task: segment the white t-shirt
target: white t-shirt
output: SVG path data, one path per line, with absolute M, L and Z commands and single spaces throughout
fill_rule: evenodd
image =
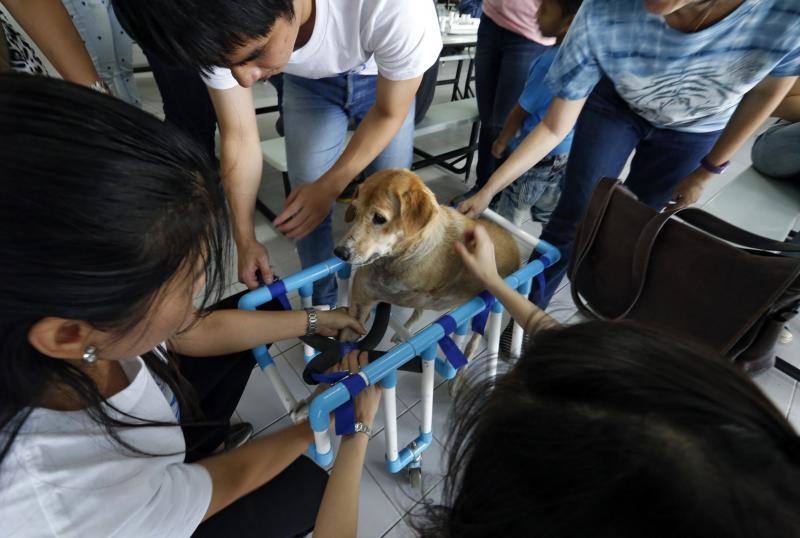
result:
M 143 427 L 118 430 L 122 439 L 143 451 L 156 454 L 175 453 L 175 455 L 150 457 L 130 453 L 105 434 L 104 430 L 83 411 L 64 412 L 36 407 L 23 425 L 0 469 L 0 537 L 18 537 L 188 537 L 197 529 L 210 503 L 212 488 L 210 476 L 201 465 L 184 463 L 185 441 L 180 427 Z M 127 388 L 110 398 L 109 402 L 122 411 L 142 419 L 175 422 L 174 412 L 153 377 L 140 358 L 120 362 L 131 383 Z
M 305 78 L 318 79 L 355 71 L 365 75 L 379 74 L 390 80 L 408 80 L 422 75 L 437 59 L 442 47 L 441 35 L 434 3 L 430 0 L 315 0 L 316 12 L 315 24 L 311 38 L 304 46 L 293 52 L 283 72 Z M 221 90 L 230 89 L 238 84 L 228 68 L 218 67 L 203 76 L 208 87 Z

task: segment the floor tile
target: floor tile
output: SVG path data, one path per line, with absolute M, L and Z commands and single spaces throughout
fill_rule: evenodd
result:
M 422 492 L 411 487 L 405 469 L 393 475 L 387 470 L 385 462 L 385 445 L 381 435 L 371 441 L 368 447 L 366 462 L 367 467 L 383 491 L 390 499 L 398 510 L 405 513 L 422 498 Z M 423 473 L 422 480 L 424 493 L 430 492 L 439 482 L 443 476 L 443 450 L 440 444 L 435 440 L 422 455 L 422 467 Z M 411 413 L 407 413 L 398 419 L 398 443 L 401 449 L 418 436 L 419 432 L 420 421 Z
M 409 526 L 403 520 L 399 520 L 396 525 L 389 530 L 382 538 L 414 538 L 418 535 L 413 532 Z
M 259 431 L 286 415 L 286 410 L 277 395 L 271 383 L 264 372 L 256 366 L 252 373 L 236 411 L 244 421 L 252 423 L 255 430 Z M 300 379 L 288 363 L 282 356 L 277 356 L 274 360 L 280 374 L 292 394 L 297 398 L 307 397 L 310 393 L 306 386 Z
M 433 436 L 442 446 L 446 446 L 447 439 L 450 429 L 449 417 L 453 402 L 453 398 L 449 384 L 442 384 L 434 390 L 432 428 Z M 421 424 L 423 417 L 421 403 L 414 406 L 411 411 Z
M 360 485 L 358 531 L 358 538 L 380 538 L 400 520 L 401 514 L 383 492 L 377 482 L 365 468 Z
M 800 390 L 796 387 L 793 397 L 788 416 L 789 422 L 792 424 L 796 431 L 800 434 Z

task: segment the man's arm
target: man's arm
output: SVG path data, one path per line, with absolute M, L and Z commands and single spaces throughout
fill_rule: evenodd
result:
M 304 185 L 294 189 L 284 204 L 283 212 L 277 216 L 275 223 L 280 231 L 294 239 L 302 238 L 315 229 L 325 217 L 335 199 L 358 174 L 383 151 L 397 133 L 405 120 L 421 80 L 421 76 L 409 80 L 393 81 L 378 75 L 376 101 L 364 118 L 341 156 L 328 172 L 312 184 Z
M 221 173 L 227 199 L 231 209 L 234 238 L 237 247 L 239 279 L 251 289 L 260 285 L 255 273 L 258 269 L 266 283 L 272 283 L 272 274 L 266 249 L 256 240 L 254 224 L 254 209 L 262 172 L 262 159 L 260 141 L 251 89 L 237 86 L 225 90 L 209 89 L 219 125 L 221 137 Z
M 729 161 L 740 147 L 773 112 L 796 82 L 798 77 L 767 77 L 747 93 L 742 99 L 721 135 L 707 157 L 711 165 L 720 165 Z M 697 202 L 705 186 L 714 174 L 699 166 L 677 186 L 673 193 L 673 205 L 670 209 L 684 207 Z
M 53 66 L 64 79 L 89 87 L 100 78 L 80 36 L 61 0 L 0 0 L 7 8 L 13 17 L 36 44 Z

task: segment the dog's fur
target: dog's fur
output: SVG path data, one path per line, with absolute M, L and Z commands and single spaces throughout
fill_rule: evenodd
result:
M 381 301 L 415 309 L 405 328 L 410 328 L 425 309 L 446 310 L 459 305 L 478 294 L 483 287 L 467 270 L 454 247 L 455 240 L 463 240 L 464 231 L 475 226 L 476 221 L 463 215 L 454 209 L 438 204 L 435 196 L 417 175 L 405 169 L 390 169 L 373 174 L 359 187 L 356 197 L 348 208 L 345 220 L 353 225 L 337 247 L 349 250 L 349 261 L 357 269 L 352 283 L 350 313 L 364 323 L 374 303 Z M 506 231 L 489 221 L 481 220 L 494 244 L 498 272 L 504 277 L 519 268 L 520 253 L 516 242 Z M 355 333 L 345 332 L 339 337 L 345 341 L 356 337 Z

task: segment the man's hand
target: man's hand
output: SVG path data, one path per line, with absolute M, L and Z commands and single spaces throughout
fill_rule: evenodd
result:
M 507 142 L 499 138 L 493 143 L 491 150 L 492 155 L 497 159 L 501 159 L 503 156 L 507 146 Z
M 667 206 L 667 210 L 676 210 L 696 203 L 699 199 L 707 183 L 714 175 L 702 168 L 698 168 L 688 176 L 681 181 L 674 189 L 671 202 Z
M 276 218 L 274 223 L 280 232 L 293 239 L 301 239 L 314 230 L 327 216 L 339 192 L 327 182 L 318 180 L 317 181 L 294 188 L 283 205 L 283 210 Z
M 458 206 L 457 210 L 468 217 L 477 218 L 484 212 L 491 202 L 492 196 L 484 188 L 473 196 L 464 201 Z
M 238 266 L 239 280 L 243 283 L 250 289 L 255 289 L 261 285 L 257 271 L 260 272 L 260 276 L 263 283 L 270 284 L 273 282 L 273 275 L 272 270 L 269 264 L 268 252 L 264 246 L 254 239 L 237 246 L 238 254 Z

